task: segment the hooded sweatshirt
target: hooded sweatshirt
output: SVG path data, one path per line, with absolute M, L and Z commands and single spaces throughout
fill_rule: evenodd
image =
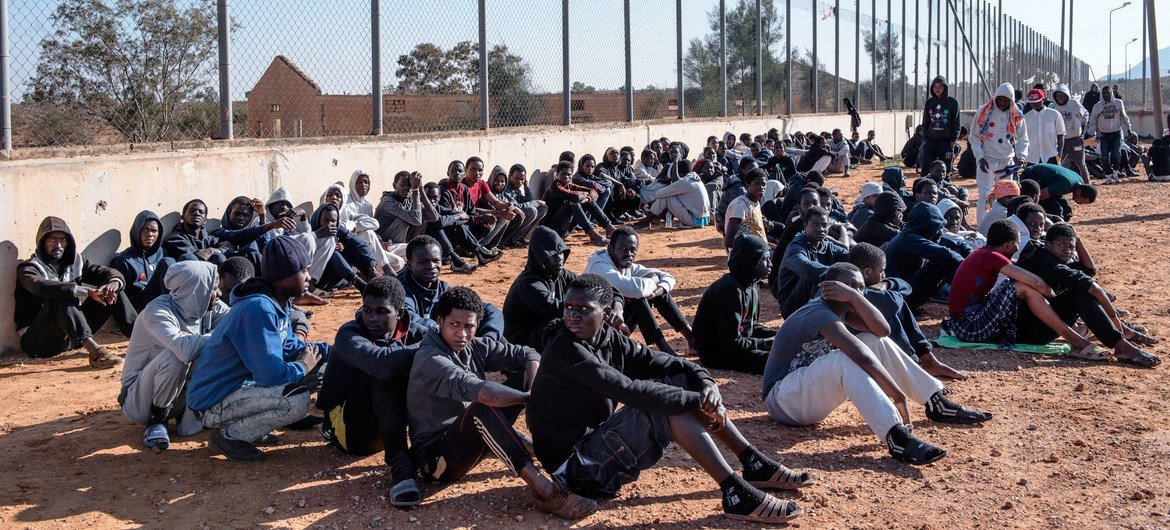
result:
M 900 232 L 883 247 L 888 260 L 886 272 L 887 276 L 909 280 L 921 267 L 925 260 L 939 261 L 953 272 L 963 260 L 961 255 L 937 242 L 945 225 L 945 219 L 934 204 L 918 203 L 911 209 Z
M 1067 103 L 1063 105 L 1059 105 L 1054 101 L 1049 107 L 1060 113 L 1064 122 L 1066 135 L 1066 139 L 1077 138 L 1082 137 L 1087 116 L 1088 118 L 1089 111 L 1081 104 L 1069 96 Z M 1058 85 L 1053 93 L 1054 97 L 1056 93 L 1060 92 L 1068 96 L 1067 89 L 1064 85 Z
M 1124 102 L 1119 98 L 1102 90 L 1102 99 L 1092 107 L 1087 128 L 1087 134 L 1093 135 L 1099 132 L 1105 134 L 1122 131 L 1128 134 L 1132 129 L 1130 120 L 1126 112 Z
M 607 249 L 600 249 L 589 255 L 583 274 L 595 274 L 604 277 L 610 285 L 618 290 L 624 298 L 639 299 L 648 297 L 661 286 L 667 294 L 674 288 L 676 281 L 672 275 L 664 271 L 647 267 L 634 263 L 623 269 L 619 269 L 614 263 Z
M 923 120 L 925 138 L 929 141 L 955 142 L 958 138 L 960 131 L 960 123 L 959 106 L 956 99 L 948 95 L 949 88 L 946 79 L 940 75 L 933 80 L 928 88 L 929 98 L 925 101 Z M 941 97 L 934 97 L 934 84 L 942 84 L 943 90 Z
M 804 232 L 798 233 L 786 249 L 777 274 L 777 285 L 774 293 L 780 305 L 781 314 L 786 317 L 792 314 L 810 300 L 818 290 L 822 277 L 834 263 L 847 260 L 848 256 L 848 249 L 827 239 L 818 244 L 812 243 Z
M 162 226 L 160 218 L 151 211 L 145 210 L 137 214 L 128 235 L 130 247 L 114 256 L 111 262 L 111 267 L 119 272 L 127 283 L 125 287 L 125 292 L 137 309 L 144 307 L 150 300 L 144 300 L 144 291 L 152 280 L 156 270 L 162 261 L 167 258 L 162 249 Z M 152 220 L 156 222 L 160 233 L 151 248 L 143 248 L 141 242 L 141 233 L 147 222 Z
M 195 360 L 209 337 L 210 332 L 228 312 L 228 306 L 220 300 L 210 306 L 212 294 L 217 285 L 217 267 L 210 263 L 195 261 L 176 263 L 170 268 L 164 281 L 169 292 L 148 303 L 135 322 L 134 332 L 127 347 L 121 382 L 124 389 L 136 381 L 145 367 L 158 356 L 169 351 L 180 361 L 189 364 Z
M 332 242 L 340 242 L 344 248 L 343 255 L 350 264 L 364 271 L 372 263 L 378 263 L 377 258 L 374 254 L 374 249 L 353 232 L 346 228 L 341 220 L 341 212 L 338 208 L 339 221 L 335 238 L 325 238 L 317 237 L 317 245 L 318 253 L 313 254 L 314 264 L 317 264 L 317 256 L 323 254 L 325 242 L 329 241 L 329 247 L 335 247 Z M 333 184 L 322 194 L 319 204 L 325 205 L 325 199 L 330 189 L 336 189 L 340 191 L 342 196 L 342 202 L 344 206 L 348 192 L 339 182 Z M 324 209 L 319 206 L 310 217 L 310 225 L 313 231 L 320 229 L 319 218 Z M 382 250 L 379 246 L 378 251 Z
M 884 278 L 880 289 L 876 289 L 872 286 L 865 289 L 864 296 L 883 316 L 889 324 L 891 331 L 889 337 L 905 352 L 916 356 L 920 356 L 933 351 L 930 342 L 923 334 L 913 313 L 905 302 L 905 298 L 913 292 L 909 283 L 899 278 Z
M 873 205 L 874 213 L 858 230 L 854 237 L 856 242 L 864 242 L 880 247 L 897 235 L 901 226 L 891 223 L 897 213 L 905 211 L 905 203 L 896 195 L 892 192 L 884 192 L 879 194 Z
M 245 384 L 263 387 L 275 387 L 300 382 L 306 374 L 304 365 L 294 361 L 307 345 L 294 332 L 290 317 L 292 309 L 291 300 L 276 300 L 272 287 L 259 278 L 251 278 L 233 290 L 234 301 L 231 309 L 215 328 L 195 361 L 191 378 L 189 382 L 188 407 L 195 411 L 206 411 Z M 324 362 L 328 361 L 330 346 L 326 343 L 316 343 Z
M 338 330 L 332 348 L 330 362 L 326 364 L 322 384 L 316 404 L 318 408 L 328 413 L 342 403 L 364 376 L 381 382 L 387 382 L 393 379 L 408 377 L 417 347 L 404 345 L 403 341 L 411 319 L 406 313 L 400 313 L 397 327 L 389 341 L 369 338 L 362 319 L 362 312 L 360 308 L 355 315 L 355 319 L 345 324 Z
M 756 236 L 741 236 L 736 239 L 728 260 L 729 271 L 706 289 L 698 305 L 693 323 L 693 333 L 701 361 L 706 364 L 723 356 L 751 355 L 754 351 L 767 350 L 767 339 L 753 337 L 768 331 L 759 321 L 759 280 L 756 275 L 760 261 L 767 258 L 769 250 L 766 242 Z
M 232 210 L 237 205 L 246 205 L 251 212 L 251 199 L 245 196 L 240 196 L 235 198 L 230 202 L 221 218 L 221 225 L 210 233 L 218 239 L 228 242 L 237 249 L 254 251 L 258 253 L 260 249 L 258 241 L 265 235 L 265 227 L 261 224 L 259 216 L 252 212 L 248 222 L 243 225 L 236 225 L 232 220 Z
M 61 218 L 49 216 L 42 220 L 37 230 L 36 249 L 31 258 L 22 262 L 16 267 L 17 278 L 14 299 L 14 319 L 18 332 L 31 325 L 45 300 L 67 302 L 73 300 L 84 302 L 89 290 L 83 286 L 99 287 L 115 281 L 119 291 L 127 284 L 122 275 L 114 269 L 89 262 L 77 250 L 77 244 L 67 224 Z M 52 232 L 63 232 L 68 240 L 63 256 L 58 262 L 42 251 L 44 239 Z
M 543 264 L 548 256 L 561 254 L 567 264 L 570 250 L 552 228 L 540 226 L 533 231 L 529 246 L 526 266 L 509 289 L 504 305 L 505 336 L 510 343 L 534 346 L 540 342 L 540 332 L 548 322 L 561 317 L 563 313 L 563 301 L 568 285 L 578 275 L 564 267 L 558 272 L 548 271 Z
M 898 194 L 903 200 L 913 197 L 912 193 L 905 189 L 906 180 L 903 170 L 897 167 L 888 167 L 883 170 L 881 178 L 883 184 L 882 189 L 885 191 L 890 191 Z
M 1014 87 L 1009 83 L 1003 83 L 997 89 L 993 98 L 976 112 L 970 130 L 969 146 L 976 160 L 987 158 L 997 160 L 1008 160 L 1014 157 L 1027 158 L 1029 139 L 1027 128 L 1017 105 L 1009 105 L 1008 111 L 1002 111 L 994 104 L 997 97 L 1006 97 L 1014 100 Z
M 364 171 L 360 169 L 353 172 L 349 181 L 348 192 L 343 196 L 345 197 L 341 211 L 342 215 L 346 221 L 356 221 L 364 216 L 374 221 L 374 205 L 364 196 L 358 195 L 356 186 L 359 178 L 364 175 L 368 178 L 370 176 Z M 377 229 L 376 225 L 373 229 Z

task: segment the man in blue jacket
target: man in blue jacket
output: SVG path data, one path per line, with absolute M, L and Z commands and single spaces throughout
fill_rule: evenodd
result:
M 787 247 L 777 275 L 777 285 L 774 293 L 780 305 L 781 314 L 786 317 L 802 307 L 817 293 L 824 274 L 832 264 L 847 260 L 849 250 L 827 237 L 827 232 L 830 221 L 828 213 L 819 206 L 812 206 L 802 213 L 804 228 Z
M 258 461 L 266 456 L 252 444 L 273 430 L 305 418 L 310 402 L 310 388 L 301 383 L 323 358 L 327 358 L 329 345 L 325 343 L 306 343 L 294 334 L 290 320 L 291 300 L 303 294 L 308 282 L 309 254 L 302 244 L 286 236 L 279 236 L 268 242 L 263 251 L 261 277 L 251 279 L 235 288 L 232 309 L 223 319 L 203 348 L 195 364 L 189 386 L 188 407 L 202 420 L 205 427 L 214 429 L 209 440 L 210 446 L 235 461 Z
M 934 204 L 918 203 L 911 209 L 901 230 L 896 236 L 883 246 L 888 261 L 887 276 L 904 279 L 911 284 L 912 292 L 906 299 L 906 304 L 915 312 L 931 298 L 941 285 L 949 283 L 963 258 L 961 254 L 939 243 L 946 220 Z

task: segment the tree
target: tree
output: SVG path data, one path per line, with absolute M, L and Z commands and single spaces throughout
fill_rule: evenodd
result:
M 418 44 L 409 54 L 399 56 L 397 63 L 400 67 L 395 73 L 398 78 L 398 84 L 387 89 L 392 92 L 416 94 L 473 94 L 479 91 L 480 58 L 477 47 L 463 40 L 447 51 L 431 43 Z M 503 45 L 495 45 L 488 52 L 488 86 L 495 124 L 507 126 L 530 124 L 541 119 L 543 111 L 541 98 L 533 93 L 530 66 L 520 57 L 512 53 Z M 474 126 L 464 117 L 456 117 L 449 125 L 456 127 Z
M 41 42 L 41 54 L 28 98 L 29 102 L 50 105 L 71 106 L 88 115 L 99 117 L 119 132 L 130 142 L 158 141 L 179 138 L 186 132 L 174 126 L 184 106 L 194 98 L 209 91 L 209 81 L 215 78 L 213 61 L 216 51 L 215 2 L 204 0 L 191 7 L 180 9 L 175 0 L 113 0 L 75 0 L 63 0 L 50 19 L 55 31 Z
M 570 93 L 591 94 L 596 92 L 596 88 L 579 81 L 574 81 L 571 85 Z M 621 90 L 624 91 L 624 85 Z
M 896 32 L 881 32 L 876 39 L 872 31 L 865 30 L 863 45 L 865 51 L 876 68 L 876 78 L 867 83 L 862 84 L 862 97 L 873 95 L 873 83 L 877 83 L 878 101 L 892 101 L 893 94 L 907 83 L 907 77 L 904 70 L 904 60 L 901 54 L 900 38 Z M 876 107 L 876 102 L 870 102 Z

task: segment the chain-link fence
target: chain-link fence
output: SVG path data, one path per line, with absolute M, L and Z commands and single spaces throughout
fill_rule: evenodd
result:
M 965 109 L 983 104 L 990 89 L 1003 80 L 1023 87 L 1040 82 L 1085 81 L 1090 70 L 1077 59 L 1062 61 L 1061 46 L 1002 14 L 986 0 L 457 0 L 421 4 L 380 0 L 290 1 L 277 4 L 255 1 L 198 0 L 27 0 L 10 6 L 6 28 L 11 60 L 3 78 L 11 108 L 6 107 L 5 149 L 239 138 L 283 138 L 363 135 L 674 118 L 844 112 L 843 97 L 861 111 L 921 108 L 931 78 L 943 74 Z

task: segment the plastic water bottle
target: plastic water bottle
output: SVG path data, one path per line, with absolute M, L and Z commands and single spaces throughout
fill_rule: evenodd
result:
M 666 215 L 665 220 L 665 227 L 668 228 L 673 228 L 674 226 L 674 219 L 672 213 L 668 212 Z

